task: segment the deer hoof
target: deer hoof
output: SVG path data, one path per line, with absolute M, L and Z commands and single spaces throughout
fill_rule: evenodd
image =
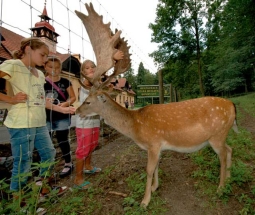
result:
M 151 189 L 152 192 L 155 192 L 157 190 L 158 186 L 152 186 Z
M 217 195 L 221 196 L 223 193 L 224 187 L 223 186 L 219 186 L 217 189 Z
M 148 204 L 147 204 L 142 201 L 140 205 L 140 207 L 146 209 Z

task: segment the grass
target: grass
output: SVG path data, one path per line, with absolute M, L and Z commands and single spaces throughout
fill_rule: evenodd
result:
M 232 98 L 231 97 L 231 101 L 233 101 L 236 105 L 241 107 L 248 113 L 252 116 L 255 117 L 255 113 L 254 109 L 255 105 L 255 93 L 251 93 L 253 94 L 250 94 L 243 96 Z

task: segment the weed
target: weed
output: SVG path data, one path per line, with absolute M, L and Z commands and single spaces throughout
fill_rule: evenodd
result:
M 147 209 L 140 207 L 140 203 L 144 195 L 147 177 L 147 175 L 144 171 L 140 173 L 135 173 L 129 176 L 126 180 L 131 191 L 131 192 L 130 196 L 126 197 L 123 202 L 124 209 L 125 213 L 125 215 L 139 215 L 156 214 L 154 215 L 160 214 L 164 214 L 162 213 L 167 211 L 164 207 L 165 203 L 158 195 L 157 192 L 152 193 L 152 200 L 147 208 Z M 159 170 L 159 175 L 161 175 L 163 171 Z

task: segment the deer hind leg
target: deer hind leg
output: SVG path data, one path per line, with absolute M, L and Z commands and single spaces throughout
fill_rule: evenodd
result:
M 227 149 L 227 167 L 226 176 L 226 180 L 228 177 L 229 179 L 231 175 L 230 170 L 232 163 L 232 148 L 230 146 L 226 145 L 225 145 Z
M 212 141 L 210 140 L 211 145 L 214 150 L 218 155 L 220 160 L 220 181 L 219 185 L 218 190 L 225 185 L 225 183 L 226 179 L 230 177 L 230 169 L 231 165 L 232 151 L 231 147 L 230 147 L 223 142 L 223 144 L 219 144 L 219 142 L 215 143 L 215 141 Z
M 227 146 L 229 145 L 224 144 L 224 147 L 223 145 L 222 149 L 218 155 L 219 155 L 221 167 L 220 176 L 220 183 L 218 189 L 218 190 L 225 185 L 225 183 L 226 179 L 230 177 L 230 169 L 231 165 L 232 151 L 231 147 Z
M 144 197 L 141 203 L 141 207 L 142 207 L 146 208 L 150 201 L 151 197 L 151 192 L 157 188 L 158 184 L 158 171 L 156 171 L 158 167 L 159 155 L 160 152 L 158 151 L 148 150 L 148 154 L 147 171 L 147 179 L 145 192 Z M 155 180 L 152 187 L 153 174 L 156 181 Z

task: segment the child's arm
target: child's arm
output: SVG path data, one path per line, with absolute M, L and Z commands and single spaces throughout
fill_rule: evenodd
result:
M 52 104 L 49 100 L 46 99 L 45 106 L 48 109 L 52 110 L 66 114 L 74 114 L 76 110 L 76 108 L 69 106 L 71 107 L 64 107 Z
M 0 93 L 0 100 L 13 105 L 20 103 L 25 103 L 27 100 L 27 95 L 24 93 L 21 92 L 17 93 L 17 94 L 13 96 L 9 96 L 2 93 Z
M 13 105 L 20 103 L 25 103 L 27 99 L 27 95 L 25 93 L 21 92 L 17 93 L 17 94 L 13 96 L 9 96 L 5 94 L 1 93 L 0 94 L 0 100 L 10 104 L 15 104 Z M 5 76 L 10 76 L 7 73 L 0 71 L 0 78 L 1 78 Z
M 59 106 L 66 107 L 70 106 L 71 105 L 75 102 L 76 99 L 74 91 L 72 86 L 69 86 L 67 89 L 67 90 L 69 97 L 67 101 L 59 104 Z
M 9 96 L 2 93 L 0 93 L 0 100 L 10 104 L 15 105 L 19 103 L 25 103 L 27 100 L 27 94 L 20 92 L 18 93 L 17 94 L 13 96 Z

